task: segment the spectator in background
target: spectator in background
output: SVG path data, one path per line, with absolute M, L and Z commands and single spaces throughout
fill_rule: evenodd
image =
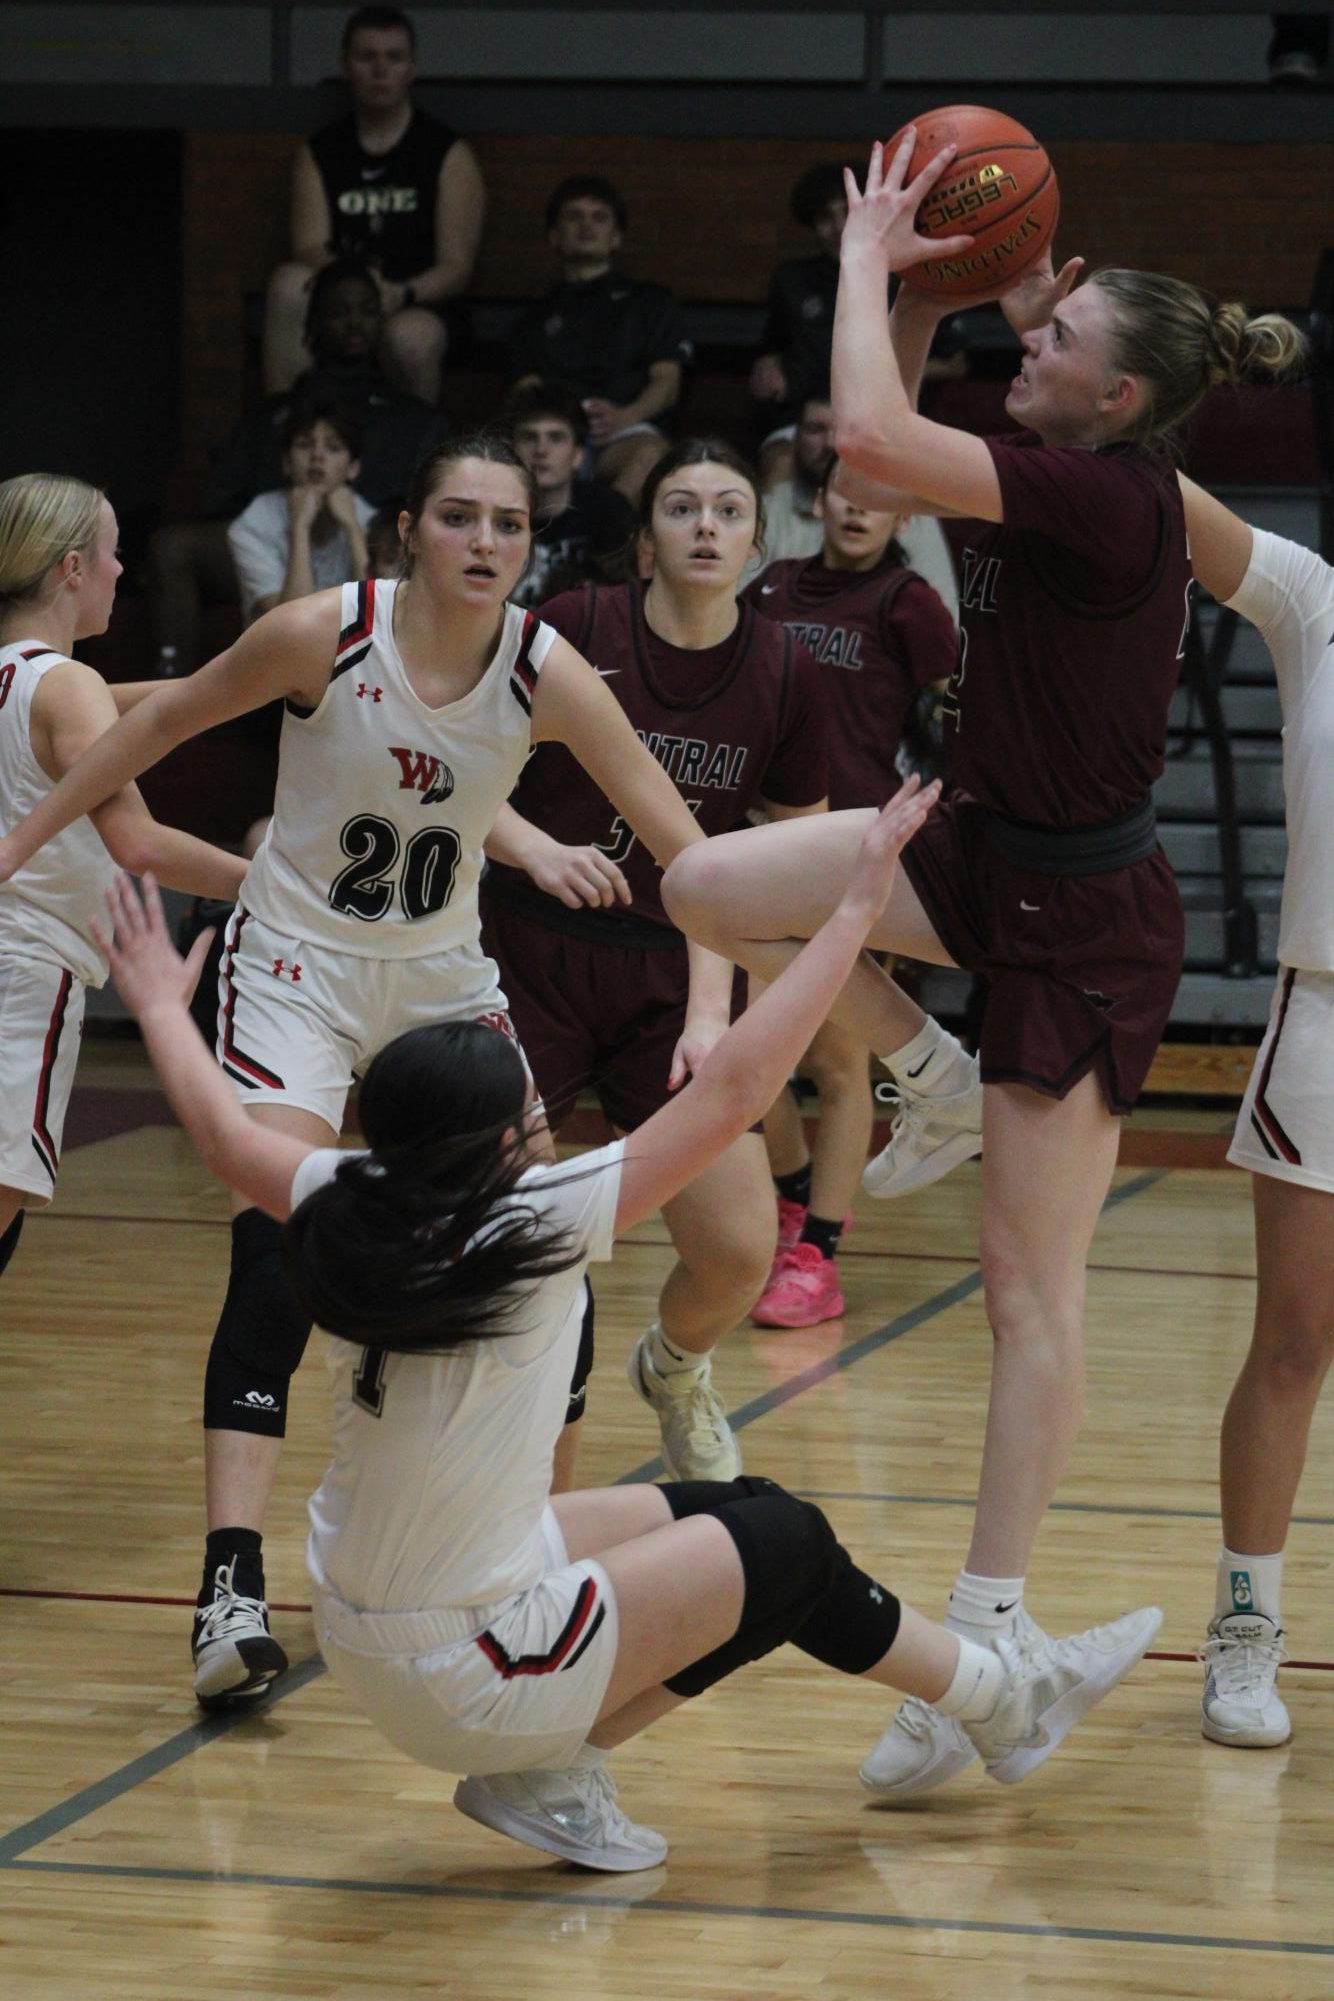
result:
M 789 205 L 792 218 L 815 236 L 815 254 L 780 262 L 772 276 L 760 354 L 751 370 L 750 389 L 756 405 L 757 460 L 763 485 L 769 490 L 792 475 L 795 435 L 803 403 L 812 398 L 825 403 L 829 396 L 834 308 L 838 284 L 840 243 L 848 212 L 842 163 L 822 162 L 805 169 L 792 188 Z M 925 378 L 963 373 L 965 359 L 944 322 L 935 340 Z M 819 551 L 819 532 L 810 547 L 782 553 L 810 555 Z
M 365 580 L 370 566 L 365 530 L 375 510 L 352 486 L 360 471 L 360 433 L 354 418 L 333 404 L 315 403 L 294 409 L 288 425 L 283 465 L 286 487 L 259 494 L 228 529 L 228 540 L 240 583 L 243 614 L 247 624 L 275 607 L 340 583 Z
M 626 206 L 617 188 L 599 175 L 578 175 L 559 183 L 545 211 L 548 239 L 562 267 L 562 282 L 521 316 L 512 341 L 509 372 L 515 389 L 553 381 L 571 389 L 583 404 L 596 477 L 613 484 L 633 503 L 648 473 L 669 447 L 656 420 L 666 417 L 678 403 L 691 348 L 678 302 L 661 286 L 627 277 L 613 267 L 627 226 Z
M 825 520 L 820 498 L 833 456 L 833 408 L 827 396 L 807 398 L 801 405 L 795 429 L 792 474 L 770 489 L 765 497 L 766 521 L 763 552 L 745 571 L 746 585 L 772 564 L 819 556 L 826 540 Z M 940 597 L 957 627 L 959 604 L 953 561 L 938 520 L 925 514 L 909 517 L 896 533 L 904 563 L 926 581 Z
M 539 382 L 513 392 L 500 415 L 516 452 L 536 481 L 539 496 L 529 565 L 512 600 L 531 607 L 585 582 L 614 581 L 612 573 L 618 558 L 626 557 L 636 530 L 635 512 L 622 493 L 610 486 L 575 476 L 587 436 L 588 422 L 578 396 L 558 384 Z
M 238 585 L 225 527 L 257 495 L 282 486 L 284 441 L 294 407 L 321 400 L 335 403 L 359 423 L 362 445 L 358 491 L 377 508 L 395 500 L 405 491 L 414 465 L 442 443 L 447 429 L 438 412 L 390 382 L 376 358 L 384 321 L 379 292 L 369 267 L 357 260 L 337 259 L 315 274 L 308 296 L 306 338 L 314 363 L 289 391 L 269 397 L 242 418 L 220 447 L 204 487 L 201 520 L 166 524 L 155 532 L 148 549 L 147 590 L 150 639 L 155 658 L 170 647 L 178 674 L 193 671 L 201 659 L 200 632 L 205 606 L 237 604 Z
M 357 255 L 373 267 L 385 318 L 379 356 L 393 379 L 434 407 L 448 338 L 443 308 L 464 292 L 471 278 L 480 242 L 486 194 L 476 154 L 456 132 L 412 104 L 416 37 L 409 17 L 393 6 L 365 6 L 349 16 L 342 40 L 342 67 L 352 110 L 301 146 L 294 165 L 291 219 L 292 260 L 279 266 L 270 281 L 265 315 L 264 380 L 270 394 L 289 388 L 308 359 L 302 337 L 310 275 L 337 256 Z
M 373 578 L 393 580 L 402 576 L 403 547 L 398 526 L 399 515 L 402 510 L 398 503 L 391 503 L 378 509 L 366 525 L 365 533 L 368 556 L 368 575 Z

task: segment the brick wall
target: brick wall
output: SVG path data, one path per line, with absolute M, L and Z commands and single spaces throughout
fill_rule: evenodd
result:
M 787 191 L 799 171 L 814 159 L 841 157 L 842 141 L 535 137 L 483 137 L 477 141 L 490 196 L 488 229 L 474 287 L 479 297 L 522 298 L 543 291 L 553 278 L 541 226 L 546 197 L 557 180 L 576 169 L 606 173 L 624 190 L 632 220 L 625 268 L 663 281 L 685 299 L 711 301 L 761 300 L 774 261 L 805 250 L 809 239 L 786 218 Z M 1173 272 L 1261 308 L 1305 303 L 1321 245 L 1334 242 L 1334 146 L 1070 144 L 1054 149 L 1064 205 L 1057 249 L 1082 252 L 1092 264 L 1114 262 Z M 184 261 L 183 469 L 196 473 L 256 388 L 245 314 L 286 247 L 288 177 L 297 139 L 270 134 L 189 134 L 185 148 Z

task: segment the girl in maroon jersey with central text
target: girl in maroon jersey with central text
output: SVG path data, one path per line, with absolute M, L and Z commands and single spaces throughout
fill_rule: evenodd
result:
M 955 663 L 959 635 L 937 590 L 908 567 L 896 538 L 909 519 L 906 513 L 860 506 L 832 484 L 838 460 L 827 464 L 814 504 L 824 532 L 819 555 L 771 563 L 743 594 L 760 612 L 783 623 L 815 655 L 823 674 L 830 734 L 830 803 L 832 810 L 883 805 L 902 784 L 896 760 L 910 713 L 921 689 L 942 688 Z M 835 1256 L 871 1142 L 874 1114 L 868 1049 L 833 1021 L 824 1025 L 799 1067 L 818 1087 L 820 1118 L 809 1148 L 796 1098 L 786 1089 L 765 1119 L 765 1138 L 779 1198 L 779 1253 L 751 1317 L 762 1326 L 809 1327 L 846 1311 Z
M 542 619 L 583 649 L 709 835 L 741 826 L 753 806 L 781 818 L 823 811 L 829 782 L 819 668 L 793 636 L 735 600 L 738 581 L 763 529 L 755 475 L 721 440 L 689 440 L 680 444 L 651 471 L 640 500 L 641 544 L 653 563 L 651 581 L 567 592 L 542 608 Z M 621 869 L 631 891 L 628 907 L 570 909 L 516 868 L 490 870 L 483 894 L 486 946 L 502 967 L 510 1006 L 551 1121 L 558 1126 L 580 1088 L 595 1088 L 608 1121 L 620 1132 L 633 1130 L 662 1107 L 686 994 L 686 943 L 661 908 L 659 866 L 572 759 L 555 745 L 542 747 L 529 759 L 511 801 L 534 846 L 596 847 Z M 765 1283 L 775 1249 L 775 1206 L 762 1139 L 747 1133 L 663 1209 L 678 1259 L 663 1288 L 658 1318 L 631 1354 L 631 1383 L 658 1413 L 667 1468 L 677 1478 L 734 1478 L 740 1456 L 710 1376 L 710 1349 L 752 1306 Z M 516 845 L 510 820 L 511 849 L 526 869 L 535 860 Z
M 950 1624 L 983 1641 L 1011 1631 L 1064 1685 L 1062 1716 L 1073 1722 L 1117 1670 L 1114 1628 L 1053 1642 L 1023 1611 L 1024 1575 L 1034 1539 L 1079 1427 L 1087 1250 L 1118 1158 L 1119 1120 L 1140 1091 L 1176 994 L 1184 943 L 1180 898 L 1155 834 L 1151 790 L 1163 767 L 1169 699 L 1177 683 L 1190 577 L 1181 494 L 1163 443 L 1214 382 L 1287 370 L 1302 344 L 1289 323 L 1215 303 L 1179 280 L 1113 269 L 1073 291 L 1078 259 L 1054 278 L 1049 260 L 1001 301 L 1025 351 L 1007 406 L 1027 432 L 983 440 L 919 417 L 914 398 L 940 304 L 904 287 L 888 322 L 883 304 L 887 270 L 907 271 L 928 249 L 914 228 L 917 208 L 954 153 L 947 147 L 905 188 L 913 129 L 888 165 L 876 147 L 864 199 L 850 184 L 834 345 L 835 436 L 846 467 L 880 499 L 975 521 L 963 561 L 960 657 L 945 700 L 946 753 L 959 789 L 914 841 L 874 945 L 987 974 L 990 988 L 978 1066 L 865 956 L 840 1000 L 836 1016 L 884 1056 L 903 1093 L 891 1145 L 867 1173 L 872 1194 L 923 1186 L 984 1144 L 980 1256 L 994 1341 L 990 1404 L 972 1545 L 951 1597 Z M 672 869 L 663 886 L 668 909 L 690 934 L 768 976 L 822 918 L 846 878 L 865 812 L 696 844 L 701 866 Z M 863 1782 L 894 1800 L 938 1786 L 973 1757 L 948 1718 L 909 1702 L 866 1761 Z M 963 237 L 929 246 L 943 257 L 971 243 Z

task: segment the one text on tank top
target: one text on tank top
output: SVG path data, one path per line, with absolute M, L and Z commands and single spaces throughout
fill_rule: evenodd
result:
M 960 653 L 941 708 L 950 773 L 961 788 L 1000 815 L 1031 826 L 1077 827 L 1111 822 L 1142 804 L 1163 770 L 1169 703 L 1181 673 L 1191 579 L 1178 483 L 1135 453 L 1058 452 L 1053 457 L 1081 461 L 1084 476 L 1106 459 L 1117 469 L 1112 476 L 1153 482 L 1158 525 L 1154 539 L 1145 538 L 1136 588 L 1108 603 L 1085 597 L 1070 586 L 1068 552 L 1054 535 L 1006 523 L 979 526 L 961 554 Z M 1006 453 L 1021 449 L 1009 440 L 987 440 L 1002 469 Z M 1117 536 L 1116 512 L 1109 507 L 1105 534 Z
M 827 759 L 819 669 L 789 635 L 742 604 L 734 633 L 721 646 L 693 651 L 670 646 L 653 634 L 645 619 L 640 585 L 588 586 L 551 601 L 542 611 L 604 678 L 642 741 L 676 785 L 706 835 L 733 830 L 763 797 L 794 805 L 815 804 L 827 791 Z M 563 746 L 543 743 L 526 766 L 513 802 L 519 812 L 561 843 L 597 846 L 624 871 L 633 893 L 629 912 L 652 923 L 667 925 L 660 894 L 661 868 L 606 798 Z M 488 879 L 500 895 L 526 880 L 514 871 L 496 868 Z
M 88 817 L 81 817 L 45 844 L 9 881 L 0 886 L 0 948 L 68 968 L 87 985 L 102 985 L 108 968 L 92 937 L 92 924 L 106 921 L 106 892 L 117 871 L 115 864 Z M 52 782 L 34 757 L 31 744 L 31 708 L 36 689 L 47 671 L 65 662 L 65 657 L 38 640 L 20 640 L 0 647 L 0 831 L 8 832 L 52 790 Z
M 402 137 L 386 153 L 371 153 L 361 144 L 352 115 L 323 128 L 308 142 L 323 184 L 330 215 L 330 249 L 334 254 L 363 258 L 376 264 L 390 281 L 402 282 L 434 265 L 436 193 L 441 165 L 458 137 L 454 130 L 416 109 Z
M 371 958 L 420 958 L 475 939 L 483 844 L 531 749 L 531 703 L 540 668 L 555 634 L 531 613 L 506 604 L 497 649 L 476 685 L 462 698 L 437 708 L 423 703 L 408 680 L 393 632 L 394 580 L 342 586 L 341 627 L 328 688 L 313 712 L 289 704 L 283 721 L 273 820 L 245 881 L 243 903 L 259 920 L 297 940 Z
M 1334 972 L 1334 569 L 1315 553 L 1287 539 L 1256 528 L 1248 571 L 1229 604 L 1257 626 L 1273 658 L 1283 716 L 1283 775 L 1288 851 L 1283 887 L 1277 955 L 1282 966 L 1318 972 Z
M 954 665 L 958 645 L 954 625 L 937 593 L 892 553 L 870 571 L 832 570 L 818 557 L 772 563 L 744 594 L 762 615 L 779 621 L 808 649 L 821 667 L 827 704 L 831 766 L 830 809 L 882 805 L 902 784 L 895 762 L 907 718 L 919 688 L 947 678 Z
M 334 1458 L 309 1506 L 308 1562 L 317 1582 L 350 1605 L 372 1611 L 409 1612 L 441 1607 L 489 1606 L 536 1583 L 546 1564 L 541 1522 L 550 1489 L 554 1445 L 565 1421 L 583 1317 L 585 1262 L 610 1259 L 625 1142 L 620 1141 L 557 1167 L 528 1170 L 514 1199 L 565 1235 L 582 1261 L 534 1285 L 506 1335 L 435 1354 L 385 1353 L 331 1337 L 327 1348 L 334 1393 Z M 345 1155 L 323 1149 L 304 1160 L 293 1183 L 294 1206 L 330 1178 Z

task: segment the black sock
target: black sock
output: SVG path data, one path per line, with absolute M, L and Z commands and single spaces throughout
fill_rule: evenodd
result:
M 207 1532 L 202 1582 L 197 1604 L 201 1606 L 213 1603 L 216 1570 L 236 1559 L 232 1586 L 241 1596 L 264 1598 L 264 1580 L 261 1533 L 245 1527 L 225 1527 Z
M 809 1203 L 812 1179 L 812 1163 L 808 1160 L 804 1167 L 790 1174 L 773 1176 L 774 1183 L 780 1197 L 784 1200 L 806 1207 Z
M 833 1259 L 845 1227 L 841 1220 L 834 1221 L 819 1216 L 808 1210 L 803 1225 L 799 1241 L 816 1244 L 823 1257 Z
M 8 1228 L 0 1236 L 0 1273 L 4 1272 L 17 1246 L 24 1225 L 25 1211 L 21 1208 L 16 1214 Z

